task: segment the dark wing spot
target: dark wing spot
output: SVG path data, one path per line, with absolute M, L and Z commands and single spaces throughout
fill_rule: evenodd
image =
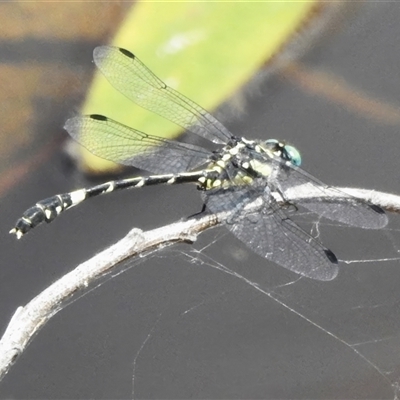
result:
M 371 204 L 370 206 L 372 210 L 373 210 L 379 214 L 385 214 L 385 211 L 380 207 L 376 205 Z
M 89 115 L 89 117 L 95 120 L 106 121 L 108 118 L 105 116 L 97 114 L 93 114 Z
M 134 54 L 127 50 L 122 48 L 119 48 L 119 51 L 126 56 L 133 59 L 135 58 Z
M 328 249 L 324 249 L 324 251 L 326 255 L 330 262 L 334 264 L 338 264 L 338 260 L 335 255 L 332 251 Z

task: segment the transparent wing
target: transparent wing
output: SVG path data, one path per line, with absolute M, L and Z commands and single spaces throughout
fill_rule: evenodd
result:
M 303 170 L 289 163 L 282 160 L 274 159 L 272 161 L 278 172 L 272 183 L 275 187 L 277 187 L 283 192 L 300 185 L 305 185 L 304 190 L 309 186 L 313 193 L 320 193 L 320 196 L 296 200 L 295 203 L 304 207 L 317 214 L 329 219 L 337 221 L 357 227 L 373 229 L 379 229 L 387 225 L 388 219 L 384 211 L 379 207 L 347 194 L 333 187 L 327 185 Z
M 249 188 L 241 190 L 231 189 L 214 191 L 207 199 L 207 206 L 212 212 L 229 211 L 233 206 L 234 211 L 226 226 L 232 233 L 256 253 L 288 269 L 306 277 L 318 280 L 325 281 L 334 279 L 338 273 L 337 259 L 334 254 L 297 225 L 281 211 L 272 198 L 262 193 L 262 187 L 252 187 L 249 192 Z M 249 212 L 245 209 L 254 202 L 258 205 Z
M 205 110 L 191 100 L 169 87 L 151 72 L 138 58 L 128 51 L 117 47 L 107 46 L 101 46 L 94 49 L 94 61 L 96 65 L 114 87 L 131 100 L 142 107 L 151 111 L 173 122 L 187 130 L 203 137 L 215 143 L 222 144 L 226 143 L 232 136 L 230 132 L 217 120 Z
M 126 126 L 101 115 L 89 115 L 68 119 L 64 127 L 72 137 L 95 155 L 114 162 L 143 169 L 157 174 L 168 173 L 177 173 L 191 170 L 207 161 L 211 153 L 200 147 L 189 144 L 173 141 L 149 135 Z

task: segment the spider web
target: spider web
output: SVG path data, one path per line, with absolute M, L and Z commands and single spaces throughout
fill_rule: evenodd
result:
M 137 337 L 134 343 L 122 342 L 117 344 L 130 359 L 130 368 L 124 376 L 130 386 L 130 398 L 270 398 L 379 398 L 398 399 L 400 386 L 400 293 L 398 289 L 400 274 L 400 226 L 395 217 L 391 217 L 389 226 L 381 230 L 362 230 L 317 219 L 314 214 L 302 213 L 297 222 L 333 250 L 340 260 L 338 278 L 329 282 L 321 282 L 299 276 L 256 255 L 224 229 L 211 230 L 201 235 L 194 246 L 181 246 L 147 254 L 144 258 L 132 260 L 84 294 L 95 293 L 98 287 L 121 274 L 121 279 L 111 280 L 121 292 L 121 282 L 127 282 L 128 292 L 134 292 L 136 300 L 149 295 L 140 305 L 145 308 L 140 315 L 135 312 L 141 307 L 135 301 L 124 317 L 133 323 L 128 335 Z M 157 291 L 164 285 L 170 286 L 156 303 L 151 302 L 155 295 L 146 293 L 153 286 L 133 285 L 140 279 L 153 283 Z M 135 269 L 134 276 L 128 279 L 124 273 L 128 269 Z M 82 295 L 70 301 L 74 304 Z M 118 306 L 110 305 L 112 309 L 118 310 Z
M 208 397 L 222 397 L 224 392 L 228 398 L 260 397 L 267 398 L 399 398 L 400 378 L 400 292 L 397 284 L 400 273 L 399 239 L 400 229 L 393 222 L 386 228 L 379 231 L 355 229 L 336 224 L 310 219 L 310 215 L 302 214 L 303 224 L 308 222 L 311 232 L 325 243 L 330 243 L 341 260 L 339 277 L 331 282 L 320 282 L 301 277 L 254 255 L 230 235 L 220 232 L 212 239 L 201 239 L 200 247 L 176 251 L 167 250 L 168 259 L 173 253 L 196 268 L 211 269 L 224 275 L 225 286 L 220 288 L 220 294 L 204 295 L 200 301 L 185 305 L 177 320 L 203 320 L 209 312 L 233 326 L 224 329 L 225 340 L 215 333 L 212 323 L 202 327 L 204 336 L 211 330 L 210 337 L 221 342 L 220 354 L 213 357 L 204 356 L 204 364 L 221 361 L 225 351 L 229 352 L 227 359 L 233 359 L 239 364 L 235 367 L 228 364 L 220 370 L 215 364 L 208 367 L 216 374 L 217 388 L 196 392 Z M 154 357 L 154 346 L 165 333 L 166 326 L 161 312 L 139 348 L 134 353 L 132 380 L 132 398 L 144 396 L 146 391 L 137 375 L 149 372 L 149 358 Z M 232 332 L 243 329 L 243 323 L 247 328 L 240 333 L 256 338 L 256 344 Z M 188 360 L 188 370 L 193 362 L 201 363 L 203 350 L 193 352 L 200 360 Z M 262 329 L 267 335 L 264 340 L 256 332 Z M 347 247 L 337 248 L 338 241 L 347 243 Z M 251 310 L 253 304 L 254 312 L 246 315 L 242 309 Z M 177 361 L 171 358 L 171 369 Z M 158 371 L 157 362 L 151 366 Z M 171 348 L 165 352 L 171 357 Z M 226 350 L 225 341 L 231 346 Z M 204 382 L 208 375 L 204 370 Z M 182 348 L 188 345 L 182 342 Z M 260 354 L 257 358 L 257 346 Z

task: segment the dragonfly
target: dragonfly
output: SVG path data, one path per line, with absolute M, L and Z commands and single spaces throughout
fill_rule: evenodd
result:
M 300 168 L 302 156 L 295 147 L 277 139 L 253 140 L 233 135 L 227 128 L 202 107 L 167 85 L 145 66 L 136 56 L 126 49 L 110 46 L 101 46 L 94 49 L 94 62 L 112 86 L 136 104 L 173 122 L 191 134 L 197 135 L 213 144 L 215 150 L 209 150 L 204 147 L 150 135 L 117 122 L 105 116 L 96 114 L 74 117 L 66 121 L 65 128 L 69 135 L 95 155 L 120 164 L 149 171 L 152 175 L 115 180 L 51 197 L 40 201 L 24 212 L 10 232 L 19 238 L 43 222 L 50 222 L 63 212 L 90 198 L 124 189 L 166 184 L 194 183 L 201 192 L 204 201 L 203 212 L 218 213 L 225 212 L 229 215 L 223 224 L 255 253 L 293 272 L 315 280 L 326 281 L 334 279 L 338 273 L 338 260 L 334 253 L 293 221 L 293 215 L 303 208 L 320 216 L 352 226 L 379 230 L 388 223 L 387 215 L 380 207 L 344 193 L 333 187 L 325 184 Z M 302 185 L 312 188 L 316 193 L 314 197 L 290 201 L 285 194 Z

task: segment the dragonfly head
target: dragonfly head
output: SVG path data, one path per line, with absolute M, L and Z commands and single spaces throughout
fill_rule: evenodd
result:
M 294 147 L 283 142 L 279 141 L 275 139 L 269 139 L 264 142 L 266 147 L 276 156 L 281 158 L 286 161 L 290 161 L 294 166 L 301 166 L 301 156 L 299 151 Z

